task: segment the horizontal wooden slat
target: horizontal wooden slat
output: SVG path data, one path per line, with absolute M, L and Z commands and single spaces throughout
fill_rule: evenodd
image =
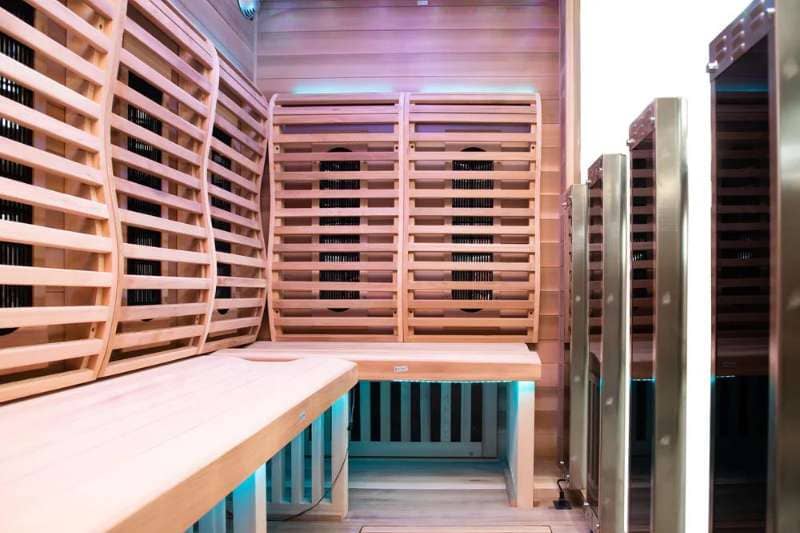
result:
M 0 220 L 0 241 L 12 242 L 50 247 L 54 248 L 81 251 L 95 253 L 109 253 L 113 250 L 110 238 L 82 233 L 4 220 Z
M 0 328 L 14 328 L 71 324 L 77 324 L 93 322 L 105 322 L 109 317 L 109 307 L 99 306 L 64 306 L 17 308 L 0 308 Z

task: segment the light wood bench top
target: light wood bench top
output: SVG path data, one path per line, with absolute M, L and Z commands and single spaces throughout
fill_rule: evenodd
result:
M 537 353 L 528 349 L 524 343 L 401 343 L 381 342 L 359 343 L 331 342 L 257 342 L 243 348 L 217 351 L 216 355 L 240 357 L 252 361 L 286 361 L 305 358 L 340 358 L 355 362 L 358 366 L 359 379 L 364 380 L 496 381 L 535 381 L 541 377 L 541 363 Z
M 258 468 L 357 382 L 355 364 L 340 360 L 306 360 L 287 363 L 257 364 L 234 358 L 203 356 L 0 407 L 0 503 L 0 531 L 18 532 L 39 531 L 85 532 L 118 531 L 183 531 Z

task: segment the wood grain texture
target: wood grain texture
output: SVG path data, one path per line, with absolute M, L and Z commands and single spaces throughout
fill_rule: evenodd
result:
M 171 0 L 178 10 L 187 16 L 215 45 L 218 50 L 241 71 L 248 80 L 252 80 L 254 74 L 255 52 L 255 42 L 257 23 L 253 20 L 248 20 L 241 14 L 236 1 L 188 0 Z
M 214 250 L 217 262 L 213 308 L 208 332 L 200 351 L 205 353 L 220 349 L 249 343 L 257 338 L 266 301 L 267 277 L 266 247 L 262 229 L 262 221 L 260 192 L 267 147 L 268 104 L 262 94 L 228 61 L 221 56 L 219 91 L 207 171 L 208 200 L 214 237 Z
M 401 336 L 401 293 L 399 283 L 401 267 L 401 207 L 403 195 L 403 112 L 401 95 L 393 94 L 314 96 L 274 95 L 270 105 L 270 225 L 268 245 L 271 338 L 275 340 L 399 340 Z
M 113 75 L 125 1 L 103 9 L 72 3 L 30 1 L 31 12 L 0 10 L 0 25 L 5 36 L 18 44 L 5 43 L 0 68 L 4 96 L 0 96 L 0 174 L 0 219 L 0 299 L 0 402 L 89 381 L 97 377 L 109 339 L 117 285 L 115 275 L 118 265 L 117 236 L 113 228 L 113 205 L 107 172 L 106 148 L 103 141 L 104 109 L 110 104 L 109 79 Z
M 316 359 L 339 358 L 358 364 L 359 379 L 373 381 L 401 380 L 442 381 L 473 381 L 490 380 L 535 381 L 541 377 L 540 361 L 538 355 L 521 343 L 474 344 L 470 343 L 381 343 L 299 342 L 258 342 L 243 348 L 218 351 L 215 355 L 240 357 L 252 361 L 287 361 L 306 358 Z
M 113 333 L 101 374 L 108 375 L 196 355 L 209 329 L 216 269 L 206 177 L 219 81 L 219 61 L 215 48 L 170 4 L 162 0 L 131 0 L 128 5 L 118 74 L 114 84 L 114 101 L 108 118 L 107 149 L 111 159 L 111 178 L 116 197 L 117 229 L 122 264 L 118 270 L 118 307 L 112 327 Z
M 199 357 L 0 407 L 0 425 L 16 436 L 0 453 L 0 496 L 6 503 L 0 521 L 2 531 L 184 531 L 356 383 L 355 365 L 337 360 L 266 364 L 221 357 Z M 41 501 L 47 501 L 51 512 L 41 513 Z

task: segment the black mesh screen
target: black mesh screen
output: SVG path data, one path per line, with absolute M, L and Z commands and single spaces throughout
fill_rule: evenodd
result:
M 33 287 L 28 285 L 0 285 L 0 307 L 6 308 L 29 307 L 33 305 Z M 0 264 L 16 266 L 33 266 L 33 249 L 31 245 L 4 242 L 0 242 Z M 0 53 L 5 55 L 29 67 L 34 65 L 34 51 L 28 47 L 0 31 Z M 0 220 L 31 224 L 33 220 L 33 206 L 22 203 L 0 199 Z M 0 76 L 0 95 L 28 107 L 33 107 L 33 92 L 7 78 Z M 33 145 L 33 131 L 7 119 L 0 116 L 0 136 L 27 145 Z M 33 173 L 31 167 L 0 158 L 0 176 L 9 179 L 29 184 L 33 183 Z M 0 7 L 29 24 L 33 25 L 35 12 L 31 6 L 19 0 L 0 0 Z M 2 328 L 0 335 L 12 333 L 17 328 Z
M 458 282 L 492 282 L 494 272 L 486 271 L 456 270 L 451 273 L 451 280 Z M 464 179 L 458 178 L 453 180 L 451 185 L 454 190 L 491 190 L 494 186 L 493 180 L 487 179 Z M 451 289 L 451 296 L 452 300 L 492 300 L 493 294 L 491 290 L 483 289 Z M 474 172 L 479 171 L 494 171 L 494 161 L 478 161 L 454 160 L 452 166 L 454 171 Z M 494 200 L 490 198 L 452 198 L 452 208 L 482 209 L 494 207 Z M 488 252 L 453 252 L 451 258 L 452 262 L 466 263 L 493 262 L 493 254 Z M 488 216 L 452 216 L 452 222 L 454 226 L 493 226 L 493 218 Z M 493 244 L 493 237 L 489 235 L 474 235 L 465 234 L 452 236 L 453 244 Z M 478 148 L 471 148 L 464 151 L 475 152 L 484 151 Z M 475 309 L 462 309 L 471 312 L 478 311 Z
M 162 242 L 161 232 L 130 226 L 127 231 L 127 243 L 161 248 Z M 161 121 L 133 105 L 127 105 L 128 120 L 158 135 L 162 135 L 163 125 Z M 128 289 L 127 294 L 127 305 L 157 305 L 161 303 L 162 293 L 157 289 Z M 132 72 L 128 74 L 128 86 L 158 104 L 162 104 L 163 94 L 160 90 Z M 161 276 L 161 262 L 138 259 L 127 259 L 127 267 L 129 275 Z M 127 143 L 129 151 L 156 162 L 162 162 L 162 154 L 161 150 L 134 137 L 129 137 Z M 160 178 L 134 168 L 128 168 L 128 180 L 155 190 L 161 190 L 162 184 Z M 129 210 L 157 217 L 161 216 L 161 205 L 129 196 L 127 203 Z
M 320 282 L 360 282 L 360 274 L 359 270 L 332 270 L 330 271 L 320 271 Z M 333 180 L 320 180 L 319 186 L 321 190 L 355 191 L 361 188 L 360 179 L 335 179 Z M 360 172 L 360 161 L 322 161 L 320 165 L 320 172 Z M 360 256 L 359 252 L 323 252 L 319 254 L 320 262 L 339 263 L 344 262 L 360 262 Z M 339 208 L 360 208 L 360 199 L 344 197 L 340 198 L 326 198 L 320 199 L 320 208 L 334 209 Z M 329 226 L 356 226 L 360 224 L 360 217 L 320 217 L 320 225 Z M 356 299 L 360 297 L 359 291 L 327 290 L 320 290 L 320 299 L 342 300 L 347 299 Z M 352 244 L 360 242 L 360 235 L 324 235 L 320 237 L 320 244 Z M 330 152 L 351 152 L 345 148 L 334 148 Z M 331 309 L 335 311 L 344 311 L 344 309 Z

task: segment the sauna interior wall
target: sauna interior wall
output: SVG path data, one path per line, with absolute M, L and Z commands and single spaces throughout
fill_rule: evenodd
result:
M 561 22 L 559 0 L 499 0 L 484 4 L 464 1 L 432 0 L 424 8 L 409 0 L 337 0 L 316 1 L 273 0 L 264 4 L 257 18 L 256 65 L 256 85 L 268 98 L 277 93 L 429 92 L 540 92 L 542 100 L 543 123 L 542 148 L 542 207 L 541 319 L 537 349 L 543 364 L 543 378 L 537 385 L 537 457 L 554 458 L 561 455 L 563 388 L 563 342 L 560 321 L 562 242 L 560 200 L 565 180 L 561 170 L 561 61 L 560 42 Z
M 191 0 L 171 0 L 175 7 L 190 19 L 205 36 L 209 38 L 220 52 L 224 56 L 247 76 L 252 79 L 254 72 L 256 21 L 247 19 L 240 13 L 237 1 Z

